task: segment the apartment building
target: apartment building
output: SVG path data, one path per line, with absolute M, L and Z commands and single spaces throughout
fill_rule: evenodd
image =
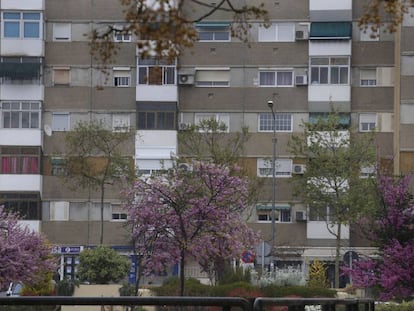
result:
M 196 24 L 200 40 L 174 62 L 140 57 L 135 44 L 137 38 L 128 34 L 115 34 L 113 40 L 119 44 L 119 51 L 113 63 L 105 65 L 105 72 L 90 53 L 89 36 L 92 30 L 124 24 L 123 13 L 118 0 L 2 0 L 1 5 L 0 77 L 0 104 L 2 117 L 0 124 L 0 198 L 6 207 L 19 211 L 30 228 L 43 232 L 56 247 L 55 251 L 61 255 L 61 276 L 73 277 L 76 270 L 77 257 L 82 248 L 99 244 L 100 212 L 99 193 L 89 189 L 71 189 L 62 178 L 62 157 L 65 153 L 64 135 L 80 121 L 101 120 L 114 130 L 122 127 L 136 130 L 135 136 L 124 150 L 125 156 L 133 158 L 140 174 L 150 174 L 170 165 L 170 155 L 181 155 L 176 135 L 184 126 L 212 117 L 227 124 L 229 134 L 247 125 L 251 134 L 244 156 L 250 171 L 265 179 L 265 191 L 247 221 L 252 227 L 261 231 L 264 243 L 258 248 L 257 264 L 284 269 L 306 271 L 308 263 L 314 259 L 334 262 L 335 240 L 326 229 L 325 222 L 313 217 L 302 203 L 294 201 L 289 181 L 294 174 L 301 174 L 305 168 L 302 162 L 288 153 L 287 143 L 292 134 L 300 132 L 302 121 L 312 122 L 330 110 L 330 102 L 343 113 L 343 126 L 357 126 L 360 132 L 376 129 L 379 157 L 393 164 L 394 172 L 407 174 L 414 171 L 414 142 L 411 138 L 414 128 L 414 21 L 412 10 L 396 34 L 389 34 L 381 29 L 375 37 L 357 27 L 357 19 L 363 13 L 364 1 L 340 0 L 294 0 L 265 1 L 271 24 L 267 29 L 258 21 L 253 21 L 249 34 L 250 46 L 231 36 L 230 29 L 232 16 L 225 12 L 218 12 Z M 129 250 L 128 230 L 125 225 L 126 214 L 120 207 L 119 187 L 107 188 L 104 213 L 104 242 L 123 253 Z M 272 154 L 273 117 L 267 103 L 270 99 L 274 102 L 277 142 L 276 165 L 276 248 L 271 250 L 265 242 L 271 240 L 272 174 L 266 166 Z M 372 251 L 351 225 L 343 228 L 343 253 L 351 251 L 366 254 Z M 184 8 L 191 14 L 196 13 L 190 5 Z M 261 1 L 247 1 L 250 5 Z

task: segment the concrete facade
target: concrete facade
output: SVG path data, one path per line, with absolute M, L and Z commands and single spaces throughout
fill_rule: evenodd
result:
M 262 119 L 270 116 L 267 100 L 273 100 L 277 114 L 283 114 L 290 124 L 286 129 L 278 131 L 277 159 L 291 167 L 287 175 L 276 179 L 276 205 L 280 207 L 276 224 L 277 249 L 275 266 L 284 269 L 290 267 L 306 270 L 306 262 L 320 256 L 329 263 L 334 259 L 325 252 L 334 248 L 334 240 L 320 222 L 309 219 L 306 206 L 293 200 L 291 180 L 294 166 L 302 164 L 288 152 L 287 143 L 292 135 L 299 132 L 302 121 L 308 121 L 311 113 L 328 112 L 330 101 L 350 116 L 351 125 L 360 128 L 366 117 L 376 124 L 379 157 L 393 161 L 394 172 L 406 174 L 414 172 L 414 141 L 411 136 L 414 129 L 414 14 L 407 14 L 400 31 L 394 34 L 380 33 L 378 39 L 373 39 L 357 26 L 358 18 L 363 12 L 363 1 L 324 0 L 266 1 L 265 7 L 269 12 L 271 28 L 263 28 L 259 21 L 252 21 L 249 36 L 250 46 L 234 38 L 222 41 L 212 39 L 198 41 L 174 63 L 168 64 L 163 83 L 142 82 L 143 71 L 150 74 L 154 64 L 142 63 L 136 50 L 136 37 L 121 43 L 115 63 L 105 64 L 106 74 L 90 53 L 89 36 L 92 30 L 124 22 L 119 0 L 49 0 L 39 1 L 15 0 L 1 2 L 2 22 L 0 48 L 2 65 L 13 58 L 16 65 L 26 70 L 29 77 L 17 77 L 1 69 L 0 98 L 2 114 L 0 125 L 0 155 L 4 164 L 0 173 L 0 196 L 6 206 L 21 212 L 30 226 L 44 233 L 62 255 L 62 275 L 74 276 L 78 251 L 83 247 L 99 243 L 99 193 L 86 189 L 72 189 L 57 175 L 59 155 L 64 154 L 63 135 L 80 121 L 99 119 L 114 127 L 121 122 L 136 130 L 136 137 L 123 147 L 123 153 L 134 160 L 138 171 L 150 173 L 160 169 L 160 159 L 169 165 L 170 154 L 181 155 L 176 136 L 182 124 L 192 124 L 208 115 L 226 121 L 231 135 L 247 125 L 251 134 L 244 156 L 250 172 L 258 173 L 262 162 L 272 154 L 272 129 L 261 130 Z M 119 187 L 113 186 L 106 191 L 104 215 L 104 243 L 125 251 L 129 242 L 124 212 L 120 207 Z M 269 204 L 271 197 L 271 177 L 266 175 L 263 194 L 257 206 L 253 206 L 249 224 L 262 232 L 263 241 L 269 240 L 271 226 L 269 210 L 258 208 Z M 340 83 L 330 80 L 326 84 L 316 79 L 312 71 L 315 59 L 332 62 L 340 58 L 344 74 Z M 33 38 L 25 38 L 25 33 L 4 33 L 9 13 L 34 13 Z M 321 40 L 311 31 L 313 23 L 338 21 L 353 27 L 349 37 L 337 37 Z M 349 250 L 366 252 L 368 244 L 351 225 L 344 241 L 344 252 Z M 231 18 L 228 13 L 218 12 L 207 19 L 199 31 L 228 32 L 228 27 L 209 28 L 208 22 L 229 22 Z M 141 121 L 140 117 L 152 113 L 164 116 L 172 125 L 159 124 L 154 127 Z M 29 171 L 13 170 L 7 163 L 12 157 L 33 163 Z M 17 108 L 20 124 L 6 124 L 11 102 Z M 22 114 L 27 104 L 30 108 L 32 124 L 23 124 Z M 251 5 L 263 1 L 243 0 Z M 192 15 L 192 6 L 184 8 Z M 24 65 L 29 59 L 33 66 Z

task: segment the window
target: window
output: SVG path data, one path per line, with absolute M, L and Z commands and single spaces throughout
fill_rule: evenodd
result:
M 66 161 L 64 158 L 56 157 L 52 157 L 51 160 L 51 172 L 52 176 L 67 176 Z
M 177 110 L 176 103 L 161 103 L 139 102 L 137 105 L 138 114 L 137 119 L 137 128 L 141 130 L 176 130 L 176 116 Z
M 262 86 L 272 86 L 270 87 L 279 86 L 277 87 L 284 86 L 293 86 L 293 71 L 289 71 L 279 70 L 275 71 L 271 70 L 269 71 L 265 70 L 267 71 L 260 71 L 259 74 L 259 85 Z
M 125 210 L 120 207 L 122 206 L 118 205 L 112 205 L 112 220 L 119 221 L 126 221 L 127 219 L 127 214 Z
M 226 127 L 225 132 L 229 132 L 229 120 L 230 118 L 228 114 L 224 114 L 202 113 L 196 113 L 195 116 L 195 125 L 200 125 L 200 121 L 201 123 L 204 119 L 205 120 L 213 119 L 218 122 L 218 126 L 220 127 L 223 123 Z M 203 132 L 203 130 L 201 127 L 198 131 Z
M 311 73 L 311 84 L 349 84 L 349 57 L 314 57 L 310 59 Z
M 377 122 L 377 117 L 375 113 L 367 113 L 365 114 L 360 114 L 359 117 L 359 128 L 361 132 L 364 132 L 371 131 L 375 130 Z
M 6 211 L 14 212 L 19 214 L 23 219 L 28 220 L 41 220 L 41 208 L 40 195 L 37 193 L 26 193 L 0 193 L 0 199 Z
M 112 118 L 112 130 L 115 132 L 128 132 L 130 127 L 130 115 L 128 114 L 114 114 Z
M 132 41 L 131 37 L 132 39 L 131 33 L 114 32 L 114 41 L 117 42 L 130 42 Z
M 52 201 L 51 200 L 49 209 L 50 211 L 50 220 L 55 221 L 65 221 L 69 220 L 69 207 L 70 203 L 67 201 Z
M 198 32 L 199 41 L 221 41 L 223 42 L 230 41 L 230 24 L 226 22 L 201 22 L 196 24 L 196 28 Z
M 276 205 L 275 208 L 275 222 L 291 223 L 291 210 L 290 206 L 286 205 Z M 272 204 L 266 204 L 260 205 L 260 204 L 256 206 L 256 211 L 259 223 L 260 222 L 270 222 L 272 219 L 272 215 L 273 213 L 272 208 Z
M 365 166 L 360 168 L 360 177 L 363 178 L 367 178 L 373 176 L 374 176 L 375 172 L 375 166 Z
M 291 177 L 292 171 L 292 160 L 290 159 L 282 159 L 278 158 L 277 160 L 276 158 L 275 169 L 276 169 L 275 176 L 278 177 Z M 257 160 L 257 173 L 259 177 L 273 177 L 273 175 L 272 164 L 273 164 L 271 159 L 267 159 L 259 158 Z
M 259 116 L 259 132 L 272 132 L 273 130 L 273 125 L 275 125 L 276 131 L 281 132 L 291 132 L 292 130 L 292 115 L 289 113 L 276 113 L 275 116 L 275 121 L 273 118 L 273 114 L 271 113 L 260 113 Z
M 40 151 L 39 147 L 2 147 L 0 156 L 1 158 L 1 174 L 40 174 Z
M 1 102 L 0 105 L 2 116 L 2 128 L 34 128 L 38 129 L 40 126 L 40 102 Z
M 360 85 L 363 86 L 376 86 L 377 82 L 376 75 L 376 69 L 361 69 L 360 72 Z
M 70 128 L 69 117 L 69 113 L 53 113 L 52 116 L 52 130 L 55 131 L 68 131 Z
M 54 23 L 53 26 L 53 41 L 70 41 L 71 39 L 71 24 L 69 23 Z
M 131 78 L 130 75 L 130 67 L 114 67 L 113 70 L 114 82 L 114 86 L 117 87 L 129 87 Z
M 228 87 L 230 79 L 230 68 L 210 69 L 196 69 L 196 74 L 195 78 L 196 82 L 196 86 L 203 87 Z
M 312 221 L 331 221 L 334 219 L 333 214 L 334 211 L 332 210 L 328 207 L 322 207 L 310 206 L 309 209 L 309 220 Z
M 68 67 L 57 67 L 53 68 L 53 81 L 54 85 L 69 85 L 70 83 L 70 68 Z
M 138 84 L 143 85 L 173 85 L 177 82 L 175 80 L 176 65 L 175 63 L 171 63 L 163 60 L 159 60 L 154 58 L 149 58 L 145 59 L 138 59 Z
M 33 12 L 3 12 L 3 38 L 41 38 L 41 23 L 41 13 Z
M 294 40 L 295 27 L 293 23 L 273 23 L 267 28 L 263 26 L 259 26 L 259 37 L 258 42 L 293 42 Z

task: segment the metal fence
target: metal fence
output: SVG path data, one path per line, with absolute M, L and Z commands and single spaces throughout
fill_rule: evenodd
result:
M 233 308 L 244 311 L 273 311 L 277 310 L 290 311 L 311 311 L 315 310 L 326 311 L 340 310 L 353 311 L 375 311 L 375 306 L 374 301 L 370 299 L 343 299 L 321 298 L 261 298 L 249 299 L 234 297 L 183 297 L 179 296 L 159 297 L 134 297 L 130 296 L 126 297 L 78 297 L 56 296 L 30 297 L 26 295 L 21 297 L 0 297 L 0 306 L 105 306 L 141 306 L 186 307 L 217 307 L 224 311 L 229 311 Z

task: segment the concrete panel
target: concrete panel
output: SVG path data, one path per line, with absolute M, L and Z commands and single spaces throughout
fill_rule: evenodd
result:
M 89 221 L 43 221 L 41 227 L 42 231 L 47 237 L 49 241 L 53 244 L 82 245 L 96 245 L 100 243 L 100 221 Z M 130 242 L 130 234 L 124 222 L 114 222 L 104 221 L 104 245 L 128 245 Z
M 276 102 L 278 111 L 285 111 L 289 112 L 300 111 L 300 112 L 307 111 L 307 87 L 277 88 L 264 88 L 254 87 L 252 88 L 184 88 L 180 89 L 180 111 L 187 111 L 253 111 L 257 112 L 262 111 L 268 112 L 267 101 L 272 100 Z
M 393 87 L 375 87 L 371 88 L 363 87 L 353 87 L 351 90 L 351 96 L 352 100 L 351 107 L 352 111 L 375 112 L 388 112 L 393 111 Z
M 44 10 L 45 6 L 45 0 L 26 0 L 22 1 L 10 0 L 2 0 L 1 3 L 1 9 L 4 10 Z
M 392 158 L 393 156 L 393 133 L 376 133 L 376 142 L 377 148 L 376 148 L 380 158 Z
M 0 174 L 0 191 L 7 192 L 18 192 L 27 191 L 38 192 L 42 193 L 42 175 L 36 174 Z
M 351 62 L 353 66 L 394 66 L 394 43 L 389 41 L 385 42 L 369 42 L 353 41 L 352 46 L 352 57 Z
M 44 109 L 49 110 L 53 109 L 55 111 L 59 110 L 74 111 L 86 111 L 92 109 L 103 109 L 112 111 L 129 110 L 135 110 L 135 88 L 105 88 L 101 89 L 84 87 L 51 87 L 45 89 L 45 98 Z
M 414 100 L 414 75 L 412 76 L 402 76 L 401 79 L 401 100 Z
M 401 75 L 404 76 L 414 76 L 414 55 L 403 55 L 401 58 Z
M 409 151 L 414 150 L 414 142 L 413 138 L 414 128 L 414 124 L 401 124 L 400 129 L 400 150 L 408 149 Z
M 402 43 L 401 50 L 403 52 L 414 52 L 414 40 L 411 38 L 414 38 L 414 27 L 404 27 L 402 28 L 401 45 Z M 413 19 L 414 22 L 414 16 L 412 19 Z
M 26 129 L 22 128 L 14 129 L 2 128 L 0 138 L 0 145 L 7 146 L 42 146 L 42 139 L 43 131 L 40 129 Z
M 414 172 L 414 146 L 412 146 L 413 150 L 412 151 L 402 152 L 400 154 L 400 164 L 401 172 L 405 174 L 413 174 Z
M 88 42 L 46 42 L 46 52 L 45 61 L 48 66 L 52 66 L 53 65 L 58 66 L 81 65 L 90 65 L 91 61 L 90 48 Z
M 117 20 L 121 21 L 125 18 L 122 12 L 123 7 L 120 5 L 119 1 L 107 0 L 101 0 L 97 1 L 93 0 L 74 0 L 70 1 L 64 0 L 55 0 L 51 1 L 46 1 L 47 20 L 92 20 L 96 19 L 105 20 Z
M 272 153 L 272 133 L 252 133 L 251 137 L 246 144 L 244 153 L 250 157 L 269 157 Z M 291 137 L 291 133 L 277 133 L 277 143 L 276 147 L 277 151 L 277 156 L 287 157 L 290 154 L 288 150 L 287 143 Z

